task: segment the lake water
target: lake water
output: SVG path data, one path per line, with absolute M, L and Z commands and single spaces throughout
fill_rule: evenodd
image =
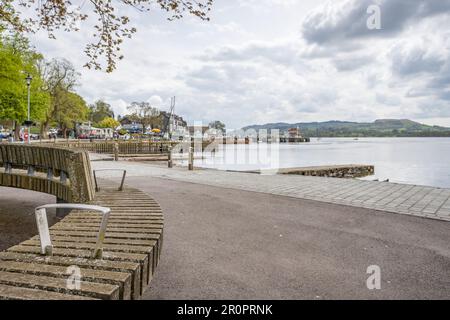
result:
M 370 164 L 375 166 L 375 175 L 365 178 L 369 180 L 378 179 L 383 180 L 388 179 L 392 182 L 425 185 L 450 188 L 450 138 L 361 138 L 357 140 L 350 138 L 323 138 L 319 140 L 313 137 L 310 143 L 296 144 L 285 144 L 269 145 L 265 144 L 233 145 L 220 146 L 220 150 L 213 155 L 208 156 L 203 160 L 196 160 L 196 166 L 212 168 L 223 170 L 236 170 L 241 171 L 257 169 L 282 168 L 312 166 L 340 164 Z

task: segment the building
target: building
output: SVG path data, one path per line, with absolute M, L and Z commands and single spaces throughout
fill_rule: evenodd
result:
M 162 124 L 162 128 L 163 134 L 166 138 L 170 138 L 171 135 L 173 139 L 174 138 L 182 138 L 188 134 L 187 126 L 187 122 L 181 116 L 174 114 L 172 119 L 170 112 L 163 111 L 161 112 Z
M 170 113 L 166 112 L 167 111 L 163 111 L 161 112 L 162 122 L 162 128 L 164 132 L 165 133 L 181 131 L 186 131 L 187 123 L 181 116 L 174 114 L 172 120 Z
M 84 124 L 77 125 L 76 128 L 76 136 L 81 139 L 86 139 L 90 138 L 99 139 L 109 139 L 113 138 L 114 134 L 114 130 L 110 128 L 97 128 L 90 125 L 92 124 L 86 123 L 82 123 Z
M 132 120 L 129 118 L 125 116 L 119 120 L 120 124 L 120 128 L 125 130 L 131 134 L 136 133 L 142 133 L 143 131 L 143 124 L 140 123 Z
M 302 136 L 301 133 L 300 129 L 298 127 L 296 128 L 289 128 L 288 131 L 288 137 L 291 138 L 297 138 Z

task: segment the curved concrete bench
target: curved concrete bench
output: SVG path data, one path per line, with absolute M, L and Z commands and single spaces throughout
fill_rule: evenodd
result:
M 64 202 L 83 203 L 90 201 L 94 198 L 95 192 L 93 185 L 91 170 L 88 154 L 82 151 L 54 147 L 32 146 L 24 144 L 0 144 L 0 165 L 5 168 L 4 172 L 0 172 L 0 186 L 13 187 L 31 190 L 55 195 L 59 200 Z
M 111 208 L 111 212 L 103 244 L 103 252 L 102 259 L 91 259 L 91 253 L 96 245 L 101 216 L 94 212 L 74 210 L 49 229 L 53 247 L 52 256 L 42 256 L 39 236 L 33 237 L 0 253 L 0 299 L 139 299 L 151 280 L 159 261 L 163 238 L 163 216 L 159 204 L 148 195 L 138 190 L 125 186 L 123 190 L 104 188 L 93 194 L 93 199 L 85 203 Z

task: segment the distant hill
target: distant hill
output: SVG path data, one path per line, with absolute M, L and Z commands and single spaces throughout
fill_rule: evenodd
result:
M 365 123 L 342 121 L 312 122 L 308 123 L 295 123 L 291 124 L 285 123 L 270 123 L 262 125 L 253 125 L 242 128 L 245 130 L 252 129 L 258 130 L 261 129 L 277 129 L 281 132 L 285 132 L 290 128 L 299 128 L 303 136 L 308 137 L 399 137 L 450 137 L 450 128 L 438 126 L 432 126 L 405 119 L 380 119 L 370 123 Z

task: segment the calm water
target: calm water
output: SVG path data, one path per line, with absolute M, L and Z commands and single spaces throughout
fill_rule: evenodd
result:
M 318 141 L 314 137 L 310 143 L 300 144 L 281 144 L 276 147 L 269 145 L 261 144 L 221 146 L 221 150 L 214 155 L 203 160 L 196 160 L 196 165 L 224 170 L 237 170 L 264 169 L 280 167 L 282 168 L 295 167 L 340 164 L 370 164 L 375 165 L 376 174 L 365 179 L 378 179 L 383 180 L 388 179 L 392 182 L 415 184 L 450 188 L 450 138 L 362 138 L 355 140 L 348 138 L 323 138 Z

